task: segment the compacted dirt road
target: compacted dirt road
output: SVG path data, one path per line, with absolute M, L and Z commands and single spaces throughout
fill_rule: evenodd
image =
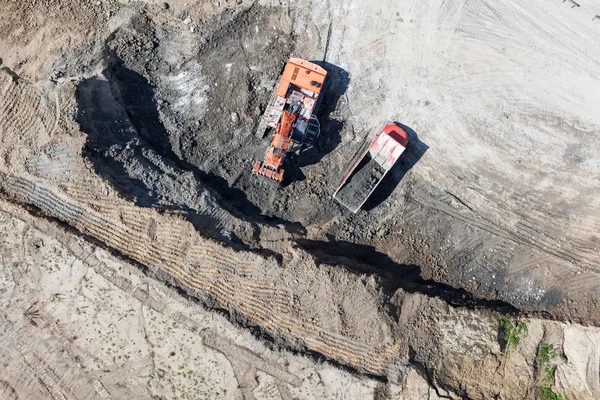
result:
M 3 326 L 0 392 L 9 398 L 445 398 L 536 398 L 546 389 L 577 399 L 597 398 L 600 392 L 598 373 L 599 225 L 600 73 L 598 5 L 588 0 L 575 9 L 562 2 L 437 1 L 426 5 L 416 1 L 324 2 L 219 1 L 215 2 L 2 1 L 0 28 L 0 183 Z M 273 186 L 249 174 L 254 160 L 262 158 L 269 139 L 255 136 L 255 128 L 286 60 L 295 55 L 320 63 L 329 71 L 330 84 L 320 114 L 322 133 L 313 149 L 289 158 L 285 185 Z M 377 131 L 389 120 L 401 124 L 410 136 L 407 152 L 359 213 L 353 215 L 330 198 L 343 176 Z M 529 327 L 516 348 L 507 347 L 498 320 L 504 315 Z M 550 344 L 554 350 L 548 367 L 538 354 Z

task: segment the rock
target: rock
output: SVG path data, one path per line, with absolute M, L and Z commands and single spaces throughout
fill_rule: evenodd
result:
M 377 231 L 377 237 L 382 238 L 386 236 L 389 232 L 387 228 L 383 227 Z
M 193 20 L 189 17 L 186 17 L 183 22 L 184 24 L 189 25 L 192 21 Z
M 231 119 L 233 123 L 238 123 L 239 121 L 239 117 L 238 113 L 234 112 L 232 112 L 231 115 Z
M 170 6 L 167 2 L 163 2 L 165 3 L 161 3 L 163 4 L 161 5 L 164 10 L 168 10 L 170 7 Z

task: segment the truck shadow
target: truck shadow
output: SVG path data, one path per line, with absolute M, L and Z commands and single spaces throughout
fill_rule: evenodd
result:
M 334 150 L 341 142 L 341 132 L 344 126 L 344 122 L 335 118 L 335 113 L 339 107 L 343 108 L 345 100 L 341 97 L 346 93 L 350 80 L 348 72 L 343 69 L 328 62 L 322 61 L 310 61 L 325 69 L 328 73 L 325 89 L 324 96 L 317 115 L 320 122 L 321 132 L 313 147 L 309 148 L 293 159 L 298 168 L 318 163 L 322 158 Z
M 363 209 L 367 211 L 371 211 L 385 201 L 392 193 L 405 176 L 420 160 L 429 148 L 426 144 L 419 139 L 417 134 L 414 130 L 407 126 L 398 122 L 394 122 L 406 132 L 409 138 L 407 147 L 400 159 L 392 168 L 384 178 L 383 180 L 364 205 Z
M 400 264 L 393 261 L 387 254 L 379 252 L 372 246 L 337 240 L 332 235 L 327 235 L 327 241 L 320 241 L 304 239 L 298 239 L 294 242 L 312 255 L 318 263 L 336 266 L 343 266 L 353 273 L 360 275 L 375 275 L 378 279 L 378 283 L 385 295 L 390 299 L 399 288 L 408 293 L 418 293 L 431 297 L 437 297 L 456 307 L 462 307 L 470 309 L 484 308 L 497 311 L 506 314 L 514 314 L 518 312 L 517 308 L 504 301 L 479 298 L 462 288 L 455 288 L 449 285 L 431 280 L 426 280 L 421 277 L 421 268 L 413 264 Z M 394 314 L 398 312 L 392 302 L 387 302 L 390 309 Z

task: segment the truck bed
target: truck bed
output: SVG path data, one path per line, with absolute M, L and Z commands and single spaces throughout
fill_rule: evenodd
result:
M 386 174 L 386 169 L 368 155 L 366 155 L 344 184 L 335 195 L 335 199 L 354 212 L 360 208 Z

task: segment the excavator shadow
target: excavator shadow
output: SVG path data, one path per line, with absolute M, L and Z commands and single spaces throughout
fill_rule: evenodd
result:
M 343 106 L 342 102 L 343 100 L 342 96 L 346 93 L 349 85 L 350 79 L 348 72 L 343 69 L 328 62 L 322 61 L 310 61 L 325 69 L 328 73 L 325 89 L 325 94 L 317 116 L 320 122 L 321 132 L 313 146 L 306 150 L 296 157 L 291 157 L 291 161 L 295 162 L 295 167 L 285 166 L 290 171 L 294 169 L 311 165 L 318 163 L 322 158 L 334 150 L 341 142 L 341 133 L 344 123 L 333 116 L 336 111 L 340 112 L 339 108 Z
M 408 135 L 409 140 L 405 152 L 384 178 L 383 180 L 364 205 L 363 209 L 367 211 L 371 211 L 385 201 L 392 193 L 405 176 L 418 162 L 429 148 L 426 144 L 419 139 L 417 133 L 409 127 L 397 122 L 393 122 L 404 130 Z

